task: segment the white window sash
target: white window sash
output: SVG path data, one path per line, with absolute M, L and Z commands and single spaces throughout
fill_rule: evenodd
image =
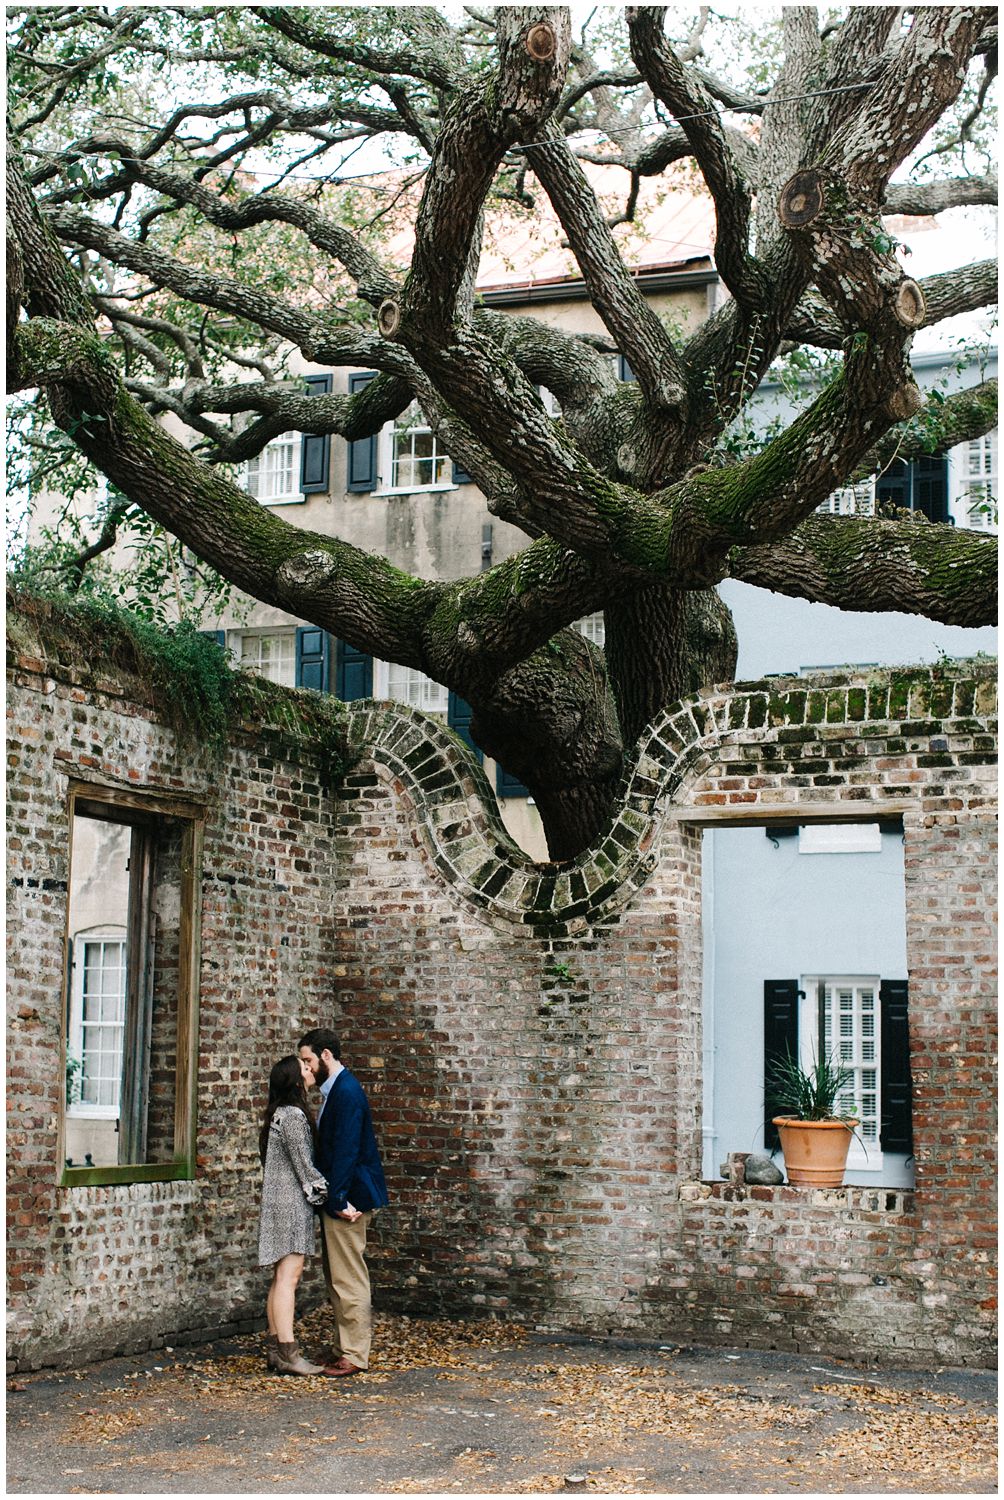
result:
M 99 1103 L 82 1099 L 66 1106 L 66 1115 L 75 1118 L 113 1119 L 119 1116 L 122 1063 L 125 1030 L 127 995 L 127 976 L 126 929 L 120 925 L 86 930 L 73 936 L 73 967 L 68 1035 L 68 1052 L 80 1061 L 81 1069 L 78 1076 L 82 1090 L 87 1074 L 87 1032 L 115 1033 L 119 1044 L 110 1054 L 106 1047 L 98 1055 L 117 1057 L 117 1072 L 113 1075 L 116 1086 L 116 1097 L 114 1103 Z M 97 1019 L 87 1022 L 84 1017 L 86 962 L 88 948 L 109 949 L 113 947 L 121 948 L 121 965 L 116 966 L 121 975 L 117 1009 L 121 1012 L 120 1020 Z M 98 1081 L 110 1082 L 109 1074 L 99 1075 Z
M 287 432 L 270 441 L 258 456 L 248 461 L 246 468 L 246 487 L 250 495 L 264 505 L 295 503 L 304 499 L 299 487 L 300 433 Z
M 374 696 L 379 699 L 387 699 L 417 708 L 433 717 L 446 719 L 448 712 L 449 690 L 417 669 L 404 667 L 374 659 Z
M 378 443 L 378 494 L 407 494 L 454 489 L 458 487 L 452 480 L 453 460 L 439 446 L 438 441 L 413 404 L 399 421 L 387 423 L 381 431 Z M 432 454 L 418 460 L 423 473 L 426 467 L 433 477 L 423 482 L 400 482 L 400 473 L 409 460 L 407 453 L 415 451 L 416 439 L 431 438 Z M 404 420 L 410 413 L 415 413 L 415 421 Z M 402 453 L 397 451 L 400 442 Z M 434 477 L 441 472 L 444 477 Z

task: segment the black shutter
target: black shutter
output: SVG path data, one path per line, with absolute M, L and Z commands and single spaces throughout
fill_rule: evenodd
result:
M 496 771 L 496 791 L 498 796 L 502 798 L 517 797 L 529 797 L 530 793 L 528 788 L 515 776 L 504 769 L 501 765 L 497 764 Z
M 457 485 L 473 482 L 471 477 L 462 466 L 454 459 L 452 467 L 452 484 Z
M 302 437 L 301 448 L 300 487 L 302 493 L 328 493 L 330 486 L 330 438 L 328 434 L 318 435 L 305 433 Z M 332 376 L 328 374 L 305 376 L 308 395 L 330 394 L 332 386 Z
M 883 980 L 880 985 L 881 1027 L 881 1122 L 880 1145 L 883 1150 L 913 1154 L 912 1124 L 912 1088 L 909 1049 L 908 1004 L 908 985 L 906 980 Z
M 629 382 L 636 381 L 636 377 L 626 357 L 618 353 L 618 379 Z
M 922 455 L 914 460 L 912 466 L 912 509 L 923 512 L 932 522 L 948 523 L 948 491 L 947 456 L 933 457 L 929 455 Z
M 296 686 L 322 692 L 330 692 L 330 640 L 326 632 L 316 627 L 309 626 L 296 628 Z
M 371 697 L 373 689 L 373 660 L 372 656 L 351 646 L 346 642 L 339 640 L 336 644 L 336 654 L 335 691 L 337 696 L 342 702 Z
M 764 982 L 764 1051 L 765 1117 L 764 1138 L 766 1151 L 772 1152 L 780 1147 L 779 1135 L 771 1120 L 779 1111 L 770 1098 L 770 1082 L 775 1065 L 782 1063 L 789 1057 L 798 1058 L 798 1014 L 799 992 L 797 979 L 769 980 Z
M 473 714 L 470 705 L 451 690 L 448 696 L 448 704 L 447 723 L 474 753 L 479 763 L 483 763 L 483 753 L 473 740 L 470 733 L 470 722 Z
M 911 467 L 905 460 L 895 459 L 876 481 L 875 488 L 876 505 L 891 506 L 902 509 L 911 509 Z
M 377 479 L 377 434 L 348 443 L 348 454 L 347 491 L 351 493 L 361 493 L 373 490 Z M 358 372 L 349 375 L 348 384 L 349 394 L 355 394 L 376 378 L 376 372 Z

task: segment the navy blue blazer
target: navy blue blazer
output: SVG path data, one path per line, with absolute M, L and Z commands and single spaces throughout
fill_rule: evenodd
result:
M 328 1182 L 328 1196 L 322 1210 L 334 1217 L 350 1203 L 363 1213 L 386 1205 L 389 1201 L 367 1097 L 361 1085 L 351 1072 L 343 1068 L 328 1093 L 318 1124 L 318 1145 L 316 1165 Z

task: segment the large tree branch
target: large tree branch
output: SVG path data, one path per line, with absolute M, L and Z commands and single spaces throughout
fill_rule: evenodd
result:
M 729 555 L 730 577 L 782 594 L 857 611 L 900 612 L 919 615 L 948 624 L 971 627 L 995 624 L 997 617 L 997 539 L 947 526 L 852 517 L 818 516 L 805 521 L 793 534 L 770 545 L 741 548 Z
M 994 260 L 986 260 L 925 278 L 918 283 L 923 300 L 924 310 L 919 327 L 930 327 L 950 317 L 996 304 L 998 291 L 998 263 Z M 822 348 L 839 349 L 846 338 L 846 330 L 841 321 L 819 297 L 811 296 L 801 302 L 790 319 L 786 330 L 788 338 Z
M 406 46 L 396 50 L 376 48 L 360 41 L 345 44 L 333 38 L 328 29 L 323 30 L 307 21 L 308 10 L 266 6 L 251 8 L 253 13 L 267 24 L 310 52 L 351 64 L 379 76 L 398 76 L 419 79 L 445 90 L 453 89 L 458 80 L 458 72 L 450 49 L 444 48 L 442 32 L 436 29 L 423 37 L 420 26 L 413 26 Z M 399 19 L 421 17 L 424 7 L 410 11 L 398 11 Z
M 628 359 L 651 409 L 678 413 L 686 395 L 685 374 L 673 342 L 627 270 L 591 186 L 556 127 L 552 126 L 544 142 L 532 149 L 531 164 L 555 208 L 588 286 L 591 300 L 621 353 Z
M 357 330 L 332 328 L 330 321 L 247 283 L 189 266 L 149 244 L 140 244 L 75 209 L 61 208 L 51 213 L 50 222 L 61 238 L 99 252 L 110 261 L 145 276 L 156 286 L 167 288 L 195 304 L 241 317 L 290 341 L 315 363 L 376 365 L 405 372 L 410 363 L 402 350 L 396 350 Z
M 506 148 L 538 131 L 557 103 L 567 67 L 570 42 L 568 13 L 558 9 L 506 6 L 498 11 L 500 67 L 488 82 L 472 84 L 460 94 L 440 131 L 417 217 L 414 250 L 400 310 L 389 316 L 396 319 L 400 313 L 424 341 L 447 341 L 457 313 L 457 300 L 469 273 L 471 250 L 480 229 L 483 205 Z
M 878 209 L 892 175 L 961 92 L 970 60 L 983 29 L 985 13 L 975 6 L 931 6 L 914 9 L 911 27 L 838 142 L 834 161 L 853 193 L 865 204 Z
M 962 206 L 996 205 L 998 201 L 998 177 L 995 172 L 981 176 L 941 179 L 935 181 L 895 185 L 888 188 L 882 210 L 883 214 L 898 214 L 924 216 L 935 215 L 950 208 Z
M 751 188 L 733 155 L 708 91 L 688 74 L 664 34 L 665 7 L 627 7 L 633 59 L 655 95 L 673 112 L 688 138 L 715 204 L 717 227 L 715 257 L 719 271 L 736 300 L 748 307 L 759 306 L 767 290 L 761 267 L 749 251 Z

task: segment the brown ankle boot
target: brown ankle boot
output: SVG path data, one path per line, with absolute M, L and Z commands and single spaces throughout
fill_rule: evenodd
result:
M 267 1368 L 271 1370 L 276 1368 L 278 1356 L 278 1342 L 277 1335 L 272 1333 L 266 1333 L 264 1340 L 264 1347 L 265 1351 Z
M 277 1354 L 275 1368 L 279 1373 L 303 1376 L 318 1375 L 322 1373 L 323 1366 L 312 1364 L 304 1358 L 296 1342 L 277 1342 Z

